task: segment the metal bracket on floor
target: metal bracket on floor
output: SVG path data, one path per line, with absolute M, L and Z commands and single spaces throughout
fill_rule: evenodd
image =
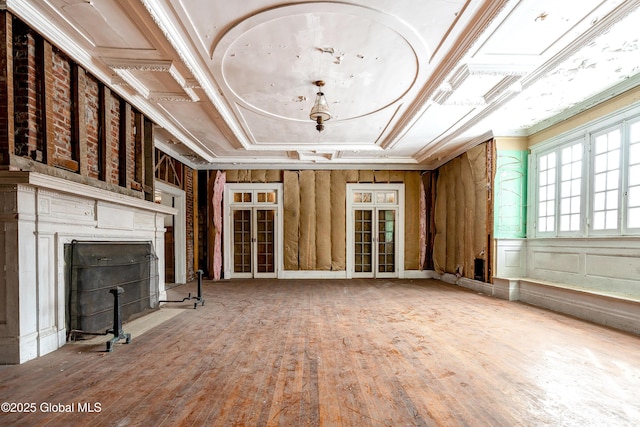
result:
M 197 270 L 198 279 L 197 286 L 197 296 L 191 296 L 190 292 L 187 297 L 186 297 L 181 300 L 161 300 L 158 302 L 171 303 L 177 303 L 184 302 L 190 300 L 197 300 L 194 304 L 194 309 L 196 309 L 199 302 L 204 307 L 205 300 L 202 296 L 202 282 L 203 270 Z
M 127 345 L 131 342 L 131 334 L 125 333 L 122 329 L 121 307 L 119 297 L 120 294 L 124 293 L 124 289 L 119 286 L 108 291 L 113 294 L 114 298 L 113 329 L 107 330 L 107 334 L 111 333 L 115 336 L 111 340 L 106 342 L 106 351 L 111 352 L 114 344 L 122 339 L 124 339 Z

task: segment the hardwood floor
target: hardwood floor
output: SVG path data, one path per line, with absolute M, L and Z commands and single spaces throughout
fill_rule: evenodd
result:
M 112 353 L 104 353 L 106 339 L 67 345 L 55 352 L 19 366 L 0 366 L 0 403 L 32 404 L 33 413 L 0 413 L 0 425 L 173 426 L 177 425 L 244 426 L 640 426 L 640 338 L 533 307 L 488 297 L 432 280 L 241 280 L 203 283 L 205 305 L 193 310 L 193 303 L 166 305 L 181 312 L 139 336 L 134 335 L 130 344 L 118 343 Z M 196 292 L 194 284 L 170 289 L 173 298 Z M 48 412 L 64 409 L 70 412 Z

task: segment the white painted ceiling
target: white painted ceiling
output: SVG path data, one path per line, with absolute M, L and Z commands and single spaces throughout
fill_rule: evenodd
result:
M 562 119 L 566 115 L 637 85 L 640 80 L 639 42 L 640 0 L 403 0 L 315 1 L 225 0 L 5 0 L 8 9 L 33 27 L 157 123 L 156 145 L 196 168 L 384 168 L 433 169 L 493 135 L 525 135 Z M 312 82 L 325 80 L 324 92 L 333 116 L 319 133 L 308 116 L 317 90 Z

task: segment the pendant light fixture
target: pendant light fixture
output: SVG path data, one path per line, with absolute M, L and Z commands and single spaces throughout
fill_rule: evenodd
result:
M 309 115 L 310 119 L 316 122 L 316 131 L 321 132 L 324 128 L 324 122 L 332 118 L 331 112 L 329 110 L 328 105 L 323 92 L 322 93 L 322 88 L 325 84 L 323 80 L 319 80 L 312 83 L 318 87 L 318 93 L 317 91 L 315 102 L 313 106 Z

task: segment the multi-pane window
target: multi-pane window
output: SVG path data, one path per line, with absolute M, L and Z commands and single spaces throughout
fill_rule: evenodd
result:
M 267 203 L 271 204 L 276 203 L 276 192 L 274 191 L 269 191 L 267 192 L 257 192 L 257 199 L 258 203 Z
M 551 232 L 555 230 L 555 206 L 556 160 L 556 153 L 552 152 L 539 157 L 538 168 L 538 232 Z
M 621 134 L 619 128 L 597 136 L 596 136 L 593 143 L 594 161 L 593 172 L 594 176 L 593 199 L 593 230 L 610 230 L 618 228 L 619 206 L 620 172 L 621 144 Z
M 372 193 L 370 192 L 354 192 L 353 195 L 353 202 L 356 203 L 372 203 Z
M 396 191 L 380 191 L 376 192 L 377 203 L 386 203 L 393 204 L 397 203 L 396 200 Z
M 252 191 L 234 191 L 233 196 L 233 203 L 256 204 L 277 204 L 277 192 L 272 190 L 266 191 L 254 190 Z
M 582 158 L 583 148 L 581 142 L 561 149 L 561 156 L 560 196 L 560 231 L 579 231 L 581 227 L 581 208 L 582 168 Z
M 234 200 L 233 198 L 234 203 L 251 203 L 252 201 L 252 193 L 250 192 L 236 192 L 233 194 L 234 198 Z
M 536 154 L 536 148 L 532 149 L 535 171 L 536 191 L 532 193 L 536 210 L 532 217 L 535 222 L 535 234 L 542 236 L 607 235 L 635 234 L 640 232 L 640 119 L 636 118 L 632 120 L 610 120 L 607 128 L 587 129 L 581 134 L 574 132 L 570 141 L 556 143 L 552 148 L 545 147 Z
M 397 204 L 397 191 L 393 190 L 389 191 L 362 192 L 353 192 L 353 203 L 372 203 L 374 202 L 380 204 Z
M 628 184 L 627 228 L 640 228 L 640 121 L 632 124 L 629 127 Z

